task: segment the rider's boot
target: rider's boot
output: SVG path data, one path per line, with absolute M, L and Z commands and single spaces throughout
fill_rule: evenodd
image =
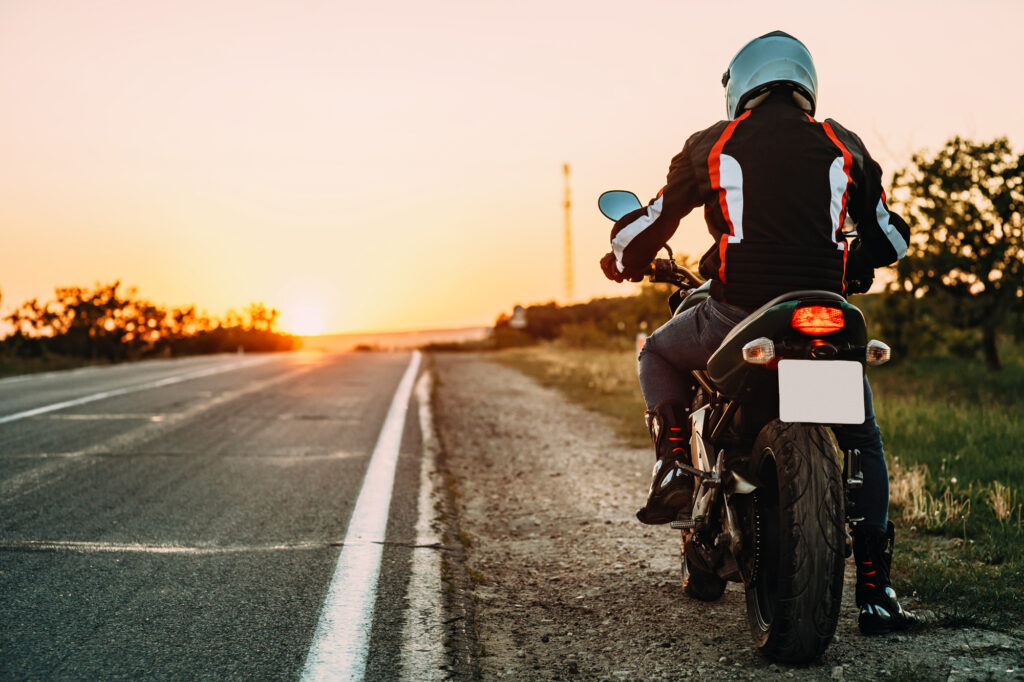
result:
M 637 511 L 636 516 L 642 523 L 652 525 L 669 523 L 674 520 L 690 518 L 693 504 L 694 480 L 691 474 L 682 469 L 680 465 L 688 466 L 690 461 L 688 442 L 689 438 L 689 407 L 682 403 L 667 401 L 659 404 L 645 415 L 656 453 L 657 460 L 653 469 L 653 477 L 645 506 Z
M 882 634 L 904 629 L 916 623 L 918 619 L 911 613 L 903 610 L 890 583 L 890 572 L 894 540 L 894 525 L 890 520 L 886 530 L 860 524 L 855 527 L 853 533 L 853 548 L 857 571 L 856 602 L 860 610 L 858 624 L 862 633 L 866 635 Z

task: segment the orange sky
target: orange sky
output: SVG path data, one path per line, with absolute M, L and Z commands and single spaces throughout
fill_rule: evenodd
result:
M 983 139 L 1006 134 L 1018 149 L 1024 144 L 1024 92 L 1018 72 L 1022 2 L 899 2 L 732 3 L 545 1 L 338 2 L 175 0 L 3 0 L 0 4 L 0 281 L 3 312 L 31 297 L 49 297 L 54 286 L 120 279 L 155 301 L 171 305 L 194 302 L 216 314 L 255 299 L 320 320 L 324 331 L 434 328 L 488 324 L 511 305 L 562 298 L 561 163 L 572 162 L 574 251 L 577 299 L 627 291 L 603 279 L 596 262 L 606 250 L 609 224 L 596 212 L 596 195 L 608 188 L 632 188 L 646 200 L 661 186 L 669 161 L 689 134 L 722 118 L 724 110 L 720 76 L 734 52 L 749 38 L 778 28 L 806 42 L 816 60 L 820 84 L 818 116 L 831 116 L 858 132 L 889 174 L 916 149 L 937 146 L 954 133 Z M 701 253 L 711 240 L 694 214 L 672 241 L 678 250 Z

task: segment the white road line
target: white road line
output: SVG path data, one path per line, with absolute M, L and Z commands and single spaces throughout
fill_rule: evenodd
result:
M 317 628 L 303 671 L 302 680 L 362 680 L 365 673 L 373 611 L 395 474 L 408 407 L 421 358 L 419 351 L 414 351 L 409 365 L 398 387 L 386 417 L 370 462 L 349 524 L 341 553 L 322 608 Z
M 433 526 L 435 515 L 435 460 L 438 449 L 431 410 L 431 373 L 423 374 L 416 387 L 420 426 L 423 440 L 415 547 L 413 551 L 407 598 L 408 607 L 405 619 L 401 652 L 402 679 L 422 681 L 447 679 L 447 672 L 440 667 L 444 664 L 444 631 L 441 598 L 441 556 L 436 548 L 440 540 Z
M 121 449 L 136 445 L 205 411 L 249 393 L 262 390 L 311 370 L 313 366 L 304 366 L 270 378 L 252 382 L 240 389 L 223 392 L 181 412 L 169 414 L 166 419 L 159 421 L 147 421 L 136 427 L 85 449 L 64 453 L 48 453 L 41 457 L 42 463 L 20 473 L 0 481 L 0 504 L 7 504 L 44 486 L 53 484 L 67 473 L 67 463 L 92 455 L 112 454 Z M 184 382 L 186 375 L 178 375 L 177 379 Z M 257 362 L 266 362 L 271 358 L 267 358 Z M 218 368 L 225 372 L 230 368 Z
M 0 541 L 0 550 L 31 551 L 67 551 L 79 553 L 133 553 L 156 554 L 182 554 L 195 555 L 270 552 L 279 551 L 314 550 L 329 548 L 334 543 L 316 542 L 284 543 L 255 545 L 193 546 L 158 544 L 102 542 L 84 541 L 52 541 L 24 540 L 22 541 Z
M 186 381 L 268 362 L 271 357 L 264 357 L 253 360 L 242 361 L 173 376 L 162 379 L 126 387 L 104 391 L 74 399 L 60 402 L 0 417 L 0 424 L 8 423 L 34 416 L 110 398 L 180 383 Z

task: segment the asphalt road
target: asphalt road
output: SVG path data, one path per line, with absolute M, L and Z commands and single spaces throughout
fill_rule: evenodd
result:
M 223 356 L 150 362 L 0 380 L 0 679 L 300 678 L 367 465 L 398 386 L 410 363 L 410 353 Z M 403 611 L 414 543 L 422 442 L 413 397 L 401 441 L 366 666 L 368 679 L 398 678 Z

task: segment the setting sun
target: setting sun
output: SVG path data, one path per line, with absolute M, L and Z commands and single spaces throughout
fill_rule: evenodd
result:
M 280 324 L 283 331 L 300 336 L 313 336 L 323 334 L 326 330 L 326 309 L 321 303 L 307 301 L 290 304 L 282 309 L 281 320 Z

